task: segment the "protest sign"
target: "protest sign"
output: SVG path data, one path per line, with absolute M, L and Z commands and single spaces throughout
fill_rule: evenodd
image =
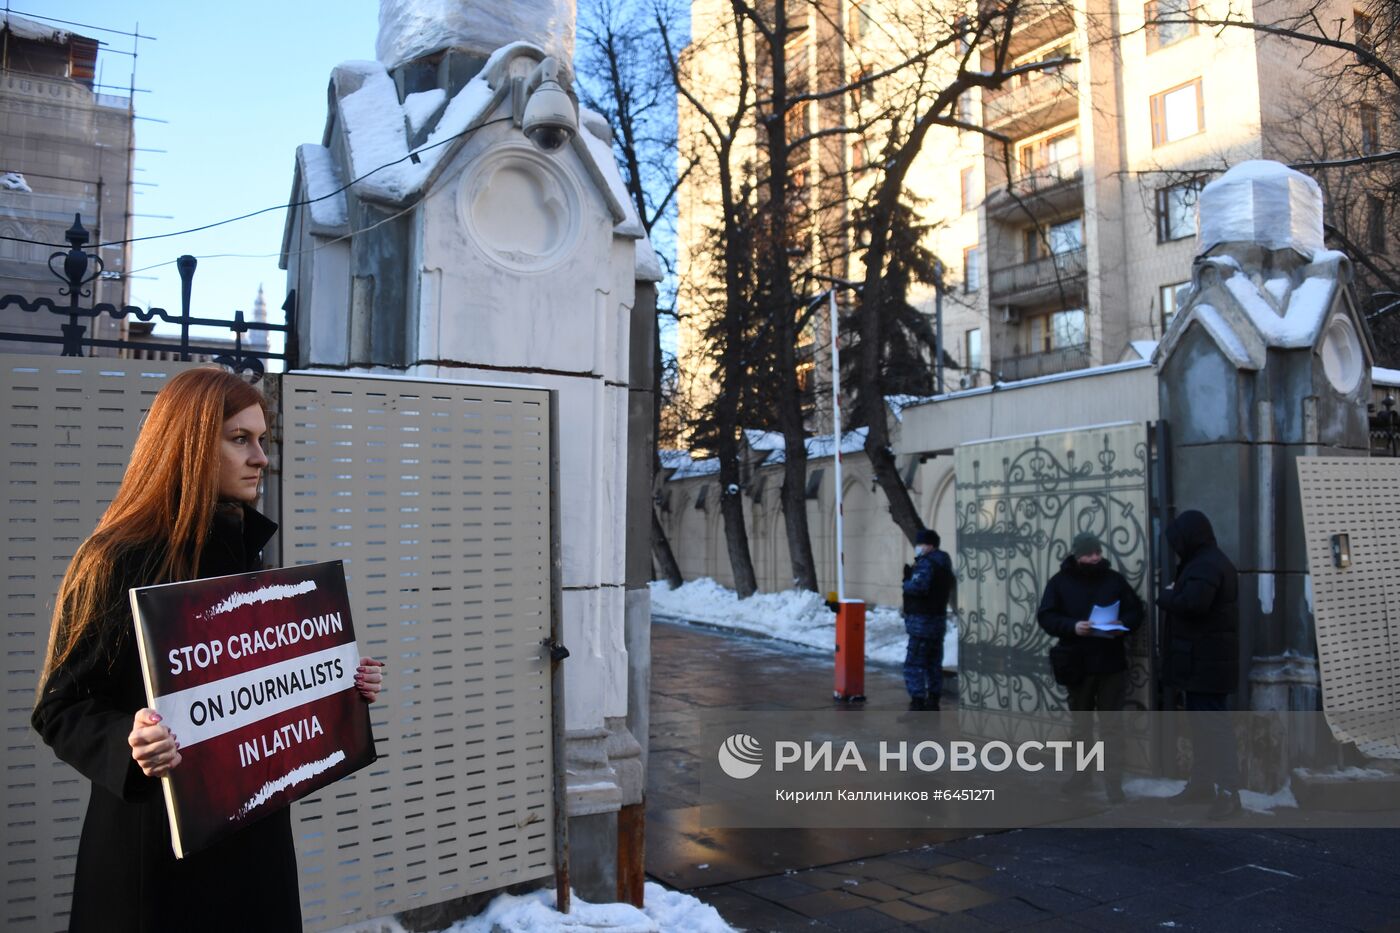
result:
M 162 780 L 176 858 L 180 858 L 372 762 L 375 756 L 367 706 L 355 688 L 354 676 L 359 661 L 341 561 L 133 589 L 130 596 L 148 702 L 179 740 L 183 761 Z

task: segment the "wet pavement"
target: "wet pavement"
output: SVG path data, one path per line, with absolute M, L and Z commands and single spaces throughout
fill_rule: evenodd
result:
M 1400 830 L 1042 829 L 981 833 L 971 830 L 719 830 L 703 826 L 700 809 L 709 796 L 699 773 L 694 722 L 705 713 L 728 709 L 818 710 L 832 707 L 833 670 L 830 655 L 770 640 L 655 620 L 652 635 L 652 718 L 648 781 L 646 861 L 649 876 L 711 904 L 735 927 L 759 933 L 810 931 L 958 930 L 1393 931 L 1400 933 Z M 899 668 L 871 664 L 866 671 L 867 709 L 902 710 L 907 703 Z M 944 708 L 955 703 L 956 679 L 945 684 Z

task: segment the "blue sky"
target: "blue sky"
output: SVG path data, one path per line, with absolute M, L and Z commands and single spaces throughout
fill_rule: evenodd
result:
M 119 2 L 91 0 L 10 0 L 11 10 L 133 32 L 157 37 L 139 44 L 135 84 L 152 92 L 136 94 L 137 115 L 169 122 L 137 121 L 137 147 L 166 151 L 136 153 L 137 183 L 134 209 L 137 214 L 171 215 L 173 219 L 135 218 L 134 234 L 138 237 L 184 229 L 287 202 L 296 145 L 320 141 L 326 113 L 326 92 L 331 69 L 342 60 L 374 58 L 379 0 L 243 0 L 239 2 Z M 277 263 L 285 212 L 277 211 L 201 233 L 139 243 L 134 245 L 131 302 L 178 310 L 180 293 L 173 259 L 186 252 L 200 258 L 192 296 L 196 315 L 231 317 L 234 309 L 250 311 L 259 283 L 265 286 L 271 315 L 278 315 L 287 283 Z M 128 86 L 131 57 L 103 52 L 98 56 L 102 83 Z M 105 41 L 112 50 L 131 51 L 132 38 L 78 27 L 66 27 Z

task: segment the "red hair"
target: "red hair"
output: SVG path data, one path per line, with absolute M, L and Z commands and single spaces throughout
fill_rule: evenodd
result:
M 218 497 L 221 434 L 224 420 L 251 406 L 266 407 L 260 391 L 240 378 L 219 368 L 195 368 L 176 375 L 158 392 L 142 425 L 118 491 L 89 538 L 77 549 L 58 590 L 44 672 L 45 678 L 69 656 L 86 631 L 112 605 L 118 557 L 141 554 L 142 584 L 188 580 L 196 574 Z

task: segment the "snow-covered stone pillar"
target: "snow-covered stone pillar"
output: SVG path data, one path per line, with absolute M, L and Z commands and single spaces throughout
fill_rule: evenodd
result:
M 567 88 L 574 22 L 572 0 L 530 0 L 514 3 L 383 0 L 378 62 L 346 62 L 333 71 L 325 144 L 299 147 L 293 199 L 312 202 L 288 217 L 284 260 L 298 297 L 302 360 L 308 366 L 383 371 L 437 379 L 522 383 L 558 389 L 563 577 L 567 754 L 565 770 L 574 886 L 589 900 L 614 900 L 618 809 L 643 800 L 641 748 L 627 725 L 647 703 L 628 689 L 647 682 L 649 658 L 628 657 L 649 611 L 642 586 L 628 594 L 626 555 L 629 482 L 650 487 L 650 458 L 629 460 L 629 431 L 650 423 L 636 412 L 638 391 L 651 392 L 630 373 L 635 342 L 649 340 L 650 330 L 633 334 L 637 281 L 654 281 L 660 275 L 613 158 L 607 121 L 583 110 L 577 134 L 560 151 L 543 152 L 522 134 L 519 124 L 529 77 L 547 53 L 557 58 Z
M 1204 188 L 1200 199 L 1199 246 L 1188 294 L 1157 351 L 1161 415 L 1169 423 L 1172 446 L 1172 500 L 1177 512 L 1196 507 L 1211 517 L 1221 546 L 1240 569 L 1241 665 L 1239 707 L 1268 710 L 1320 709 L 1319 683 L 1295 459 L 1301 455 L 1367 455 L 1369 444 L 1366 404 L 1370 394 L 1371 346 L 1350 290 L 1351 263 L 1343 254 L 1323 248 L 1322 192 L 1312 179 L 1273 161 L 1242 162 Z

